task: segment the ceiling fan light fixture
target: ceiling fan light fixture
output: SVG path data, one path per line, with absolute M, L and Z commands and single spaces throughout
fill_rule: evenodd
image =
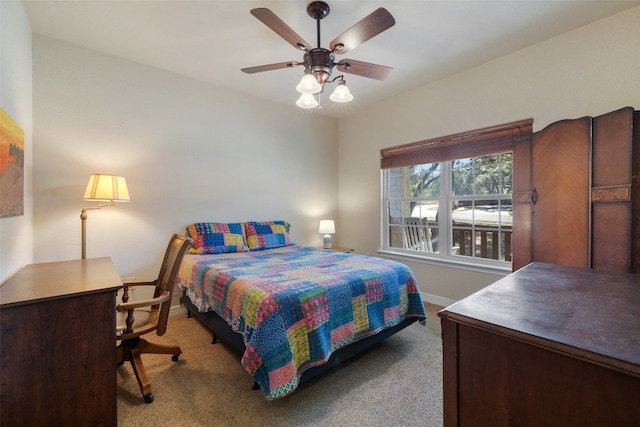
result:
M 322 87 L 311 73 L 306 72 L 295 89 L 300 93 L 305 94 L 312 94 L 319 93 L 322 89 Z
M 336 87 L 333 92 L 330 96 L 330 100 L 335 102 L 344 103 L 349 102 L 353 100 L 353 96 L 346 85 L 346 82 L 342 79 Z
M 312 93 L 302 93 L 301 97 L 295 102 L 298 107 L 310 109 L 311 108 L 315 108 L 319 106 L 318 102 Z
M 353 97 L 348 89 L 342 76 L 330 80 L 334 67 L 341 72 L 379 80 L 385 80 L 393 68 L 355 60 L 347 59 L 335 62 L 335 54 L 340 55 L 350 51 L 363 43 L 395 25 L 395 18 L 384 8 L 380 7 L 359 21 L 330 42 L 329 49 L 321 47 L 321 22 L 330 12 L 329 5 L 323 1 L 310 1 L 307 7 L 307 14 L 316 21 L 317 47 L 313 47 L 307 42 L 273 12 L 266 8 L 255 8 L 250 10 L 251 14 L 276 33 L 296 49 L 304 51 L 303 62 L 291 61 L 252 67 L 242 68 L 241 71 L 249 74 L 304 65 L 305 72 L 296 89 L 301 95 L 295 104 L 302 108 L 319 108 L 320 95 L 323 91 L 324 85 L 328 83 L 339 82 L 330 97 L 331 101 L 344 103 L 352 101 Z M 317 98 L 313 94 L 318 94 Z

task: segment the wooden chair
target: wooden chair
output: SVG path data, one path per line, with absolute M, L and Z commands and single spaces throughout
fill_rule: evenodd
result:
M 169 346 L 151 343 L 140 336 L 155 331 L 159 337 L 166 332 L 167 321 L 173 293 L 180 265 L 184 255 L 191 245 L 192 241 L 184 236 L 173 234 L 165 254 L 157 280 L 149 282 L 132 282 L 124 284 L 122 303 L 117 305 L 116 328 L 116 340 L 120 342 L 116 349 L 116 364 L 122 364 L 126 361 L 131 362 L 145 402 L 150 404 L 154 399 L 149 378 L 142 363 L 141 354 L 145 353 L 164 354 L 173 354 L 172 360 L 177 361 L 181 351 L 180 346 Z M 153 298 L 129 302 L 129 288 L 151 286 L 155 287 Z
M 408 249 L 423 252 L 433 252 L 431 233 L 426 219 L 414 218 L 405 218 L 404 221 L 405 226 L 404 229 L 404 246 Z

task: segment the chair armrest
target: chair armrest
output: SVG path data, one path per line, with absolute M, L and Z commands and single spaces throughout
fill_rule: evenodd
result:
M 137 308 L 158 306 L 162 303 L 170 299 L 171 294 L 169 291 L 165 291 L 160 295 L 154 298 L 130 302 L 124 302 L 116 306 L 116 311 L 121 312 L 127 312 L 127 316 L 125 322 L 126 325 L 123 331 L 125 333 L 129 333 L 133 332 L 133 325 L 135 320 L 134 315 L 134 309 Z
M 123 312 L 137 308 L 150 306 L 157 305 L 168 300 L 170 296 L 170 292 L 166 291 L 159 296 L 154 298 L 124 303 L 121 303 L 116 306 L 116 311 Z
M 138 286 L 157 286 L 158 280 L 153 280 L 155 281 L 149 281 L 131 282 L 123 283 L 122 303 L 128 303 L 129 297 L 129 288 L 130 288 Z
M 149 281 L 133 282 L 129 282 L 123 283 L 124 288 L 125 287 L 144 286 L 156 286 L 157 284 L 157 280 L 153 280 L 155 281 Z

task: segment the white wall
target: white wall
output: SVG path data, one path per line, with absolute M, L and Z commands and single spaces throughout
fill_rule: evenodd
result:
M 529 118 L 534 118 L 534 131 L 560 119 L 599 115 L 626 106 L 640 107 L 640 6 L 630 10 L 557 37 L 478 67 L 395 97 L 339 122 L 339 203 L 342 245 L 353 247 L 360 253 L 375 254 L 379 247 L 380 213 L 380 183 L 379 152 L 382 148 Z M 449 300 L 458 300 L 498 279 L 500 275 L 485 274 L 406 261 L 416 274 L 423 293 Z
M 139 280 L 155 279 L 167 241 L 173 232 L 182 232 L 189 223 L 201 221 L 235 221 L 284 219 L 292 223 L 292 239 L 302 244 L 321 245 L 321 236 L 317 233 L 319 219 L 337 217 L 337 125 L 336 120 L 309 113 L 294 107 L 280 106 L 225 90 L 150 67 L 34 34 L 34 122 L 35 258 L 36 262 L 79 258 L 81 253 L 80 214 L 82 208 L 96 204 L 83 201 L 82 196 L 90 173 L 122 174 L 127 180 L 132 202 L 87 212 L 87 257 L 111 256 L 121 277 L 135 276 Z
M 0 283 L 25 265 L 33 261 L 33 212 L 32 167 L 33 159 L 32 124 L 32 74 L 31 29 L 21 2 L 10 2 L 0 1 L 0 105 L 24 131 L 25 156 L 24 177 L 24 215 L 14 217 L 0 218 Z

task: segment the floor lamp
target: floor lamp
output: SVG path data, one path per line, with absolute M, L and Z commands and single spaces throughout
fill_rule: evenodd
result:
M 130 198 L 125 178 L 118 176 L 99 174 L 94 174 L 90 176 L 84 195 L 84 200 L 88 201 L 105 202 L 109 202 L 97 205 L 99 206 L 83 208 L 81 214 L 82 246 L 82 259 L 86 259 L 86 228 L 87 210 L 99 209 L 106 206 L 115 206 L 115 202 L 129 202 Z

